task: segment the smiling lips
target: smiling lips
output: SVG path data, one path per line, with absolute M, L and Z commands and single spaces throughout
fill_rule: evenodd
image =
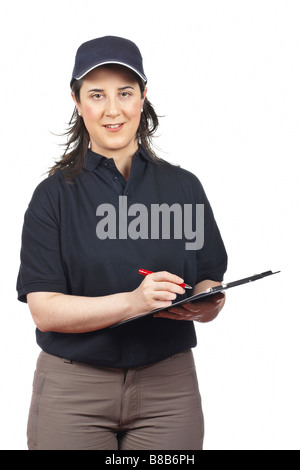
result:
M 117 124 L 112 124 L 104 125 L 105 128 L 111 132 L 116 132 L 123 128 L 124 124 L 125 123 L 119 123 Z

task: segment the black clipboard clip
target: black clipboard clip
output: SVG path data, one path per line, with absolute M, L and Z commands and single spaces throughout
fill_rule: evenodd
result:
M 265 272 L 258 274 L 253 275 L 249 277 L 244 278 L 234 281 L 226 283 L 222 282 L 220 285 L 210 288 L 203 292 L 190 297 L 185 300 L 190 303 L 190 302 L 202 300 L 200 299 L 228 289 L 234 287 L 258 280 L 268 276 L 276 274 L 281 271 L 274 272 L 270 270 Z M 181 301 L 176 304 L 178 305 L 184 303 L 184 301 Z M 159 311 L 164 309 L 158 309 Z

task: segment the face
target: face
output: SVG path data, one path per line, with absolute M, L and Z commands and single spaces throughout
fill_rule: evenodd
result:
M 91 149 L 97 153 L 109 157 L 117 156 L 118 158 L 131 156 L 136 152 L 138 145 L 136 138 L 136 134 L 141 118 L 141 112 L 146 94 L 142 97 L 139 85 L 135 78 L 135 74 L 125 67 L 119 66 L 113 66 L 111 67 L 100 67 L 90 72 L 84 79 L 80 92 L 80 102 L 76 102 L 74 95 L 72 95 L 78 110 L 84 120 L 85 125 L 90 137 L 91 145 Z

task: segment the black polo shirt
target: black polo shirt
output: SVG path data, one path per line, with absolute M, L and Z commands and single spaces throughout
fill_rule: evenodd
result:
M 205 279 L 222 280 L 227 264 L 227 255 L 209 203 L 199 180 L 190 172 L 164 161 L 156 163 L 141 145 L 133 158 L 129 180 L 127 182 L 115 165 L 113 159 L 108 159 L 89 150 L 85 159 L 82 171 L 71 183 L 66 182 L 61 171 L 43 180 L 35 190 L 25 215 L 22 238 L 21 263 L 17 283 L 18 299 L 26 303 L 26 294 L 39 291 L 58 292 L 71 295 L 88 296 L 101 296 L 135 290 L 144 278 L 138 273 L 139 268 L 155 271 L 166 270 L 179 276 L 192 286 Z M 119 326 L 86 333 L 72 334 L 36 331 L 37 342 L 44 351 L 57 356 L 101 366 L 130 368 L 158 361 L 196 345 L 196 337 L 193 322 L 154 318 L 148 316 Z M 163 228 L 151 227 L 151 210 L 164 204 L 168 207 L 182 207 L 182 216 L 186 207 L 204 207 L 204 245 L 199 249 L 186 249 L 192 238 L 185 236 L 185 226 L 179 234 L 175 229 L 175 216 L 170 215 L 169 233 L 165 233 Z M 134 209 L 143 207 L 144 219 L 138 219 L 141 213 Z M 121 225 L 122 219 L 128 226 L 128 234 Z M 128 211 L 120 211 L 120 201 L 124 210 L 124 200 Z M 149 213 L 148 224 L 144 214 Z

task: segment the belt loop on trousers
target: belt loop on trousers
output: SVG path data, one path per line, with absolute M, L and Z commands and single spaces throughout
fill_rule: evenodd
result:
M 64 359 L 66 358 L 63 359 L 64 363 L 69 364 L 73 364 L 73 361 L 68 359 Z

